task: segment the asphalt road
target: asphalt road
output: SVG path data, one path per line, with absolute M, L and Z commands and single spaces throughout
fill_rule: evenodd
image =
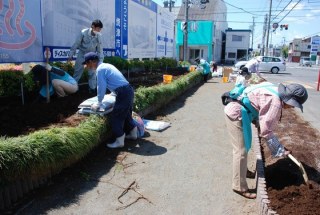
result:
M 280 72 L 277 74 L 266 73 L 262 73 L 262 76 L 266 78 L 269 81 L 273 83 L 285 83 L 283 84 L 297 83 L 301 84 L 306 87 L 309 97 L 304 105 L 304 112 L 298 111 L 304 119 L 309 122 L 314 127 L 320 131 L 320 91 L 317 91 L 318 78 L 319 74 L 320 68 L 319 66 L 307 67 L 303 67 L 296 63 L 287 63 L 286 72 Z

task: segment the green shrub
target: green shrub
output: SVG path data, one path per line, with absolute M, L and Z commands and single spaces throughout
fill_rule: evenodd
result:
M 72 127 L 52 128 L 45 130 L 40 130 L 25 136 L 22 136 L 14 138 L 0 138 L 0 181 L 4 179 L 10 180 L 27 176 L 43 176 L 49 173 L 58 171 L 79 160 L 87 154 L 92 148 L 98 144 L 103 133 L 105 133 L 107 129 L 106 122 L 104 118 L 93 115 L 89 117 L 77 127 Z
M 175 59 L 169 58 L 162 58 L 159 60 L 162 68 L 170 67 L 175 68 L 173 67 L 177 67 L 177 61 Z
M 15 96 L 21 94 L 21 82 L 25 83 L 24 84 L 24 89 L 28 91 L 32 91 L 34 88 L 34 84 L 32 79 L 32 75 L 24 75 L 22 71 L 6 70 L 8 71 L 0 71 L 0 96 Z
M 123 59 L 120 57 L 114 56 L 116 57 L 105 57 L 103 62 L 105 63 L 109 63 L 113 65 L 119 70 L 121 71 L 126 70 L 129 68 L 129 62 L 127 60 Z
M 169 98 L 167 97 L 175 96 L 179 94 L 185 90 L 189 85 L 194 83 L 198 81 L 202 78 L 201 74 L 197 72 L 191 72 L 184 76 L 176 80 L 175 80 L 170 84 L 161 84 L 156 86 L 150 87 L 140 87 L 136 90 L 135 94 L 134 103 L 134 110 L 135 112 L 139 112 L 143 111 L 149 107 L 153 105 L 160 104 L 167 100 Z

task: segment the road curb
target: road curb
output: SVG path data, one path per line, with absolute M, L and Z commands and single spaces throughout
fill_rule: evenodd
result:
M 257 132 L 254 132 L 254 137 L 253 142 L 254 150 L 256 158 L 256 167 L 257 177 L 256 182 L 257 194 L 257 198 L 256 198 L 259 215 L 278 215 L 278 213 L 269 207 L 270 203 L 266 187 L 266 182 L 264 170 L 264 163 L 261 151 L 261 147 L 259 139 Z M 257 129 L 252 129 L 255 130 Z

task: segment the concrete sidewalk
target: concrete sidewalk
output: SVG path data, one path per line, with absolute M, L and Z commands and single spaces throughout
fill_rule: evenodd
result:
M 222 83 L 220 78 L 213 78 L 207 83 L 192 89 L 168 105 L 156 114 L 154 119 L 170 122 L 172 126 L 162 132 L 148 131 L 147 136 L 137 141 L 127 142 L 125 148 L 117 151 L 118 155 L 116 159 L 110 158 L 101 159 L 98 155 L 89 161 L 87 168 L 79 168 L 79 173 L 75 172 L 71 178 L 54 182 L 52 186 L 46 189 L 23 209 L 18 214 L 155 214 L 228 214 L 233 215 L 258 214 L 258 207 L 255 200 L 248 200 L 232 192 L 231 186 L 232 166 L 232 148 L 224 119 L 223 106 L 220 99 L 221 94 L 233 88 L 233 83 Z M 251 152 L 249 169 L 253 170 L 256 166 Z M 137 192 L 131 189 L 120 198 L 121 193 L 133 183 L 134 188 Z M 255 189 L 255 180 L 250 180 L 249 187 Z M 104 156 L 108 156 L 110 149 L 103 149 Z M 125 210 L 122 206 L 128 206 Z

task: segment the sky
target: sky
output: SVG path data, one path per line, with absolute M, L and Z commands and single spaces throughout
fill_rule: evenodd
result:
M 316 35 L 320 35 L 320 0 L 220 0 L 225 2 L 227 7 L 227 15 L 228 27 L 234 29 L 250 29 L 253 24 L 253 19 L 255 23 L 253 39 L 253 47 L 257 49 L 257 45 L 262 43 L 263 25 L 266 13 L 269 15 L 270 1 L 272 1 L 272 6 L 270 23 L 269 44 L 273 44 L 274 46 L 286 44 L 287 45 L 295 38 L 302 38 Z M 272 23 L 278 23 L 279 27 L 273 32 Z M 285 25 L 288 24 L 288 30 L 280 30 L 280 25 Z M 163 6 L 163 0 L 152 0 L 161 6 Z M 176 5 L 181 5 L 182 0 L 176 0 Z

